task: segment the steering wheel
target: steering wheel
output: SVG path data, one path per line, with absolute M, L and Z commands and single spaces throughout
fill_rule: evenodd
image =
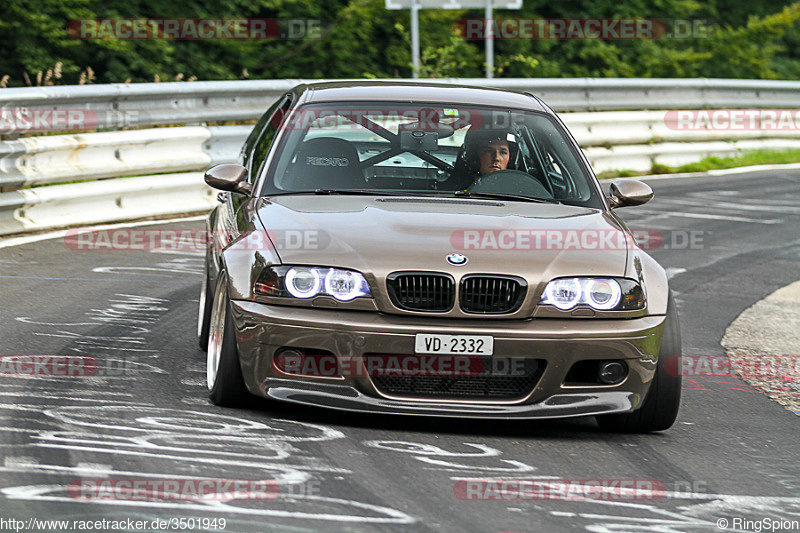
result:
M 544 187 L 541 183 L 528 173 L 517 170 L 499 170 L 480 177 L 467 188 L 465 192 L 472 193 L 490 193 L 511 194 L 515 195 L 546 199 L 553 199 L 553 194 Z

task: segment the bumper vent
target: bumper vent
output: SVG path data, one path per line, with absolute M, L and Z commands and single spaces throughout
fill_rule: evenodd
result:
M 387 283 L 389 295 L 394 305 L 401 309 L 413 311 L 434 312 L 447 312 L 453 307 L 455 298 L 455 283 L 453 278 L 447 274 L 407 272 L 390 274 L 387 278 Z
M 510 401 L 523 399 L 531 393 L 540 379 L 546 365 L 544 360 L 530 359 L 525 361 L 524 370 L 518 375 L 487 375 L 456 377 L 422 376 L 380 376 L 378 371 L 370 376 L 376 389 L 384 395 L 414 399 L 467 400 L 478 402 L 490 400 Z

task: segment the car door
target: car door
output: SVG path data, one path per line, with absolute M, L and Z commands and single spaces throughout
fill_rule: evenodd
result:
M 245 141 L 239 155 L 240 162 L 247 170 L 247 181 L 253 184 L 267 154 L 274 138 L 292 101 L 292 94 L 286 94 L 280 98 L 262 115 Z M 225 248 L 240 232 L 252 229 L 248 214 L 243 212 L 242 206 L 250 200 L 250 195 L 230 192 L 220 193 L 221 205 L 217 207 L 216 216 L 211 216 L 214 244 L 213 249 L 218 252 Z

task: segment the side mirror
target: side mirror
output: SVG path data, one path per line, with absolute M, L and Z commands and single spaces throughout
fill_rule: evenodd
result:
M 609 200 L 612 208 L 640 205 L 646 203 L 652 199 L 654 194 L 653 190 L 646 184 L 640 181 L 632 179 L 621 179 L 613 182 L 610 186 L 610 193 Z
M 204 179 L 207 184 L 213 188 L 225 191 L 235 192 L 243 194 L 250 194 L 252 191 L 252 185 L 245 181 L 248 172 L 244 166 L 236 164 L 219 164 L 207 170 L 204 175 Z

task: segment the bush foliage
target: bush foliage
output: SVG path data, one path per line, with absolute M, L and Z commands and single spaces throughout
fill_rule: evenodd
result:
M 192 2 L 144 0 L 116 4 L 99 0 L 3 0 L 0 6 L 0 86 L 130 82 L 293 78 L 411 77 L 409 10 L 388 11 L 383 0 L 198 0 Z M 578 0 L 563 2 L 525 0 L 522 11 L 496 11 L 497 18 L 640 18 L 697 21 L 706 30 L 687 38 L 638 40 L 499 40 L 495 44 L 496 75 L 504 77 L 713 77 L 777 79 L 800 79 L 800 2 L 791 4 L 778 0 Z M 69 21 L 96 17 L 121 18 L 260 18 L 321 20 L 320 38 L 289 40 L 77 40 L 66 32 Z M 422 59 L 421 77 L 481 77 L 485 74 L 483 41 L 465 39 L 457 31 L 459 19 L 483 17 L 481 10 L 422 10 L 420 19 Z

